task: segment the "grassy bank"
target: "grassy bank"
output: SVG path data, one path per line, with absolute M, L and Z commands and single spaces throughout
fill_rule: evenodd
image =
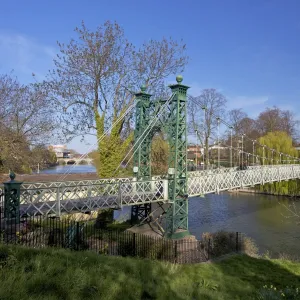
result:
M 300 264 L 283 260 L 275 260 L 257 259 L 245 256 L 235 256 L 216 263 L 207 263 L 192 265 L 176 265 L 138 259 L 102 256 L 85 252 L 73 252 L 65 250 L 45 249 L 40 250 L 9 246 L 0 246 L 0 299 L 108 299 L 218 299 L 255 299 L 255 292 L 266 284 L 272 284 L 279 288 L 287 286 L 299 286 Z

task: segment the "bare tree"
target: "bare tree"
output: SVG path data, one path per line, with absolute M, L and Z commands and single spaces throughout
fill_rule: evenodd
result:
M 138 91 L 141 85 L 145 84 L 148 88 L 147 92 L 151 93 L 164 84 L 164 79 L 170 75 L 182 71 L 188 59 L 184 54 L 186 46 L 171 39 L 163 39 L 159 41 L 151 40 L 137 49 L 127 40 L 121 27 L 116 23 L 112 23 L 108 21 L 103 26 L 99 27 L 94 31 L 90 31 L 83 22 L 81 27 L 74 29 L 78 36 L 77 40 L 72 39 L 67 45 L 59 43 L 60 53 L 55 61 L 56 68 L 49 76 L 48 87 L 63 112 L 61 122 L 65 136 L 71 139 L 76 136 L 82 136 L 86 134 L 91 134 L 99 137 L 120 117 L 134 100 L 133 92 Z M 112 175 L 124 156 L 133 137 L 130 120 L 127 118 L 110 131 L 110 135 L 103 140 L 98 145 L 100 165 L 98 174 L 103 177 Z
M 284 131 L 295 140 L 298 138 L 298 129 L 299 121 L 295 119 L 293 112 L 286 110 L 282 110 L 275 106 L 272 108 L 266 108 L 266 110 L 260 113 L 257 119 L 257 129 L 261 135 L 265 135 L 269 132 L 278 131 Z
M 244 112 L 243 112 L 241 108 L 239 109 L 234 109 L 228 112 L 228 116 L 229 122 L 232 127 L 233 133 L 235 135 L 241 135 L 243 132 L 242 120 L 248 117 L 248 115 Z
M 48 102 L 47 95 L 41 85 L 37 83 L 26 85 L 21 85 L 16 78 L 14 78 L 8 75 L 4 75 L 0 77 L 0 122 L 9 128 L 16 134 L 20 136 L 24 139 L 31 145 L 43 144 L 48 141 L 55 128 L 55 124 L 54 117 L 55 111 L 52 105 Z
M 50 155 L 43 145 L 51 140 L 55 128 L 54 115 L 55 111 L 52 105 L 48 102 L 47 95 L 40 84 L 21 85 L 17 79 L 11 75 L 0 75 L 0 171 L 14 170 L 16 172 L 31 172 L 30 167 L 35 164 L 38 157 L 36 154 L 43 155 L 44 162 L 46 155 Z M 34 150 L 38 147 L 39 151 Z
M 205 149 L 205 156 L 206 164 L 208 164 L 209 154 L 209 138 L 214 138 L 215 136 L 218 123 L 216 117 L 220 117 L 224 116 L 225 112 L 226 103 L 227 101 L 225 97 L 215 89 L 206 89 L 197 97 L 189 96 L 188 104 L 189 120 L 189 133 L 196 133 L 199 140 L 202 145 Z

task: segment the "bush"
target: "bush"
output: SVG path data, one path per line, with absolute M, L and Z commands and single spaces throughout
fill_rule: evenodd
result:
M 300 295 L 300 291 L 299 288 L 287 287 L 286 287 L 282 289 L 277 289 L 274 285 L 269 286 L 271 287 L 265 286 L 257 292 L 257 295 L 256 299 L 259 300 L 267 300 L 265 299 L 271 300 L 284 299 L 288 299 L 292 300 L 295 299 L 299 299 Z
M 237 249 L 236 232 L 219 231 L 214 233 L 205 233 L 201 236 L 205 247 L 207 250 L 210 246 L 210 257 L 217 257 L 234 252 L 238 249 L 248 255 L 256 257 L 258 256 L 258 249 L 253 240 L 250 238 L 244 236 L 240 236 L 239 232 L 238 242 L 239 244 Z
M 79 163 L 79 165 L 86 165 L 89 163 L 87 161 L 83 159 L 84 160 L 80 160 Z
M 131 233 L 125 232 L 127 233 L 122 234 L 121 238 L 118 244 L 118 254 L 124 256 L 134 256 L 142 258 L 154 259 L 167 260 L 172 260 L 175 256 L 175 254 L 172 240 L 166 240 L 158 238 L 153 238 L 149 236 L 145 236 L 137 234 Z

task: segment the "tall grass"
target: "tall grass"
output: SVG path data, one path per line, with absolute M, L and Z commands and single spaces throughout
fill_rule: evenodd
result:
M 282 260 L 267 260 L 238 255 L 216 263 L 209 263 L 189 265 L 177 265 L 142 259 L 103 256 L 88 252 L 72 252 L 68 250 L 46 249 L 30 249 L 19 246 L 0 246 L 0 299 L 68 299 L 72 300 L 83 299 L 179 299 L 183 300 L 200 299 L 255 299 L 259 290 L 265 285 L 272 285 L 279 289 L 288 286 L 299 286 L 300 264 Z

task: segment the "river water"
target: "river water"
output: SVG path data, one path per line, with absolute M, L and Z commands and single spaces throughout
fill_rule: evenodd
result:
M 92 165 L 57 165 L 57 166 L 46 169 L 40 171 L 40 174 L 63 174 L 67 172 L 70 173 L 94 173 L 96 172 L 96 168 Z
M 223 193 L 218 195 L 212 194 L 204 196 L 206 198 L 194 197 L 189 199 L 189 231 L 200 240 L 203 232 L 213 232 L 221 230 L 232 231 L 239 231 L 254 239 L 259 248 L 260 252 L 270 251 L 271 254 L 286 253 L 297 256 L 300 252 L 300 228 L 296 224 L 300 220 L 289 218 L 290 214 L 285 207 L 292 203 L 291 198 L 266 195 L 241 193 L 237 194 Z M 71 168 L 71 173 L 81 173 L 96 172 L 95 167 L 91 165 L 81 165 L 71 166 L 60 166 L 39 172 L 48 174 L 59 173 L 64 173 Z M 124 220 L 130 215 L 129 208 L 125 208 L 122 212 L 116 212 L 115 216 Z M 294 204 L 300 213 L 300 200 Z

